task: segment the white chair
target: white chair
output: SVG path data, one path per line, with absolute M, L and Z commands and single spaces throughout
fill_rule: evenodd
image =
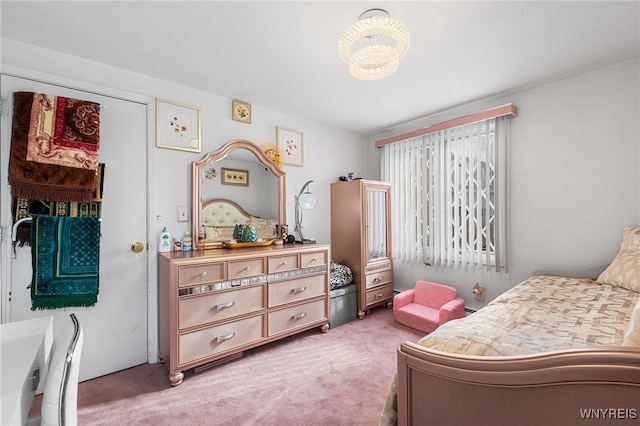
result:
M 40 417 L 28 419 L 27 425 L 47 425 L 66 426 L 77 425 L 77 398 L 80 362 L 83 343 L 83 330 L 75 315 L 70 314 L 71 322 L 63 324 L 55 334 L 49 368 L 45 381 Z

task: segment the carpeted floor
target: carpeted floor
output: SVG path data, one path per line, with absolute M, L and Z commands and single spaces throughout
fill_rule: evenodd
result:
M 356 320 L 335 328 L 325 334 L 316 329 L 245 352 L 242 358 L 197 374 L 187 371 L 183 384 L 172 388 L 169 384 L 164 364 L 147 364 L 84 382 L 79 385 L 78 420 L 81 425 L 292 425 L 377 425 L 389 386 L 396 371 L 396 350 L 402 341 L 417 341 L 424 333 L 394 323 L 391 309 L 375 308 L 364 320 Z

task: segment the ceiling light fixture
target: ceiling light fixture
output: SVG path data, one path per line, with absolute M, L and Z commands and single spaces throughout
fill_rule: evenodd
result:
M 356 78 L 363 80 L 376 80 L 384 78 L 394 73 L 399 68 L 399 61 L 407 52 L 410 46 L 410 34 L 408 28 L 401 22 L 391 18 L 388 12 L 383 9 L 369 9 L 360 15 L 359 19 L 345 30 L 340 37 L 338 44 L 339 57 L 349 66 L 350 73 Z

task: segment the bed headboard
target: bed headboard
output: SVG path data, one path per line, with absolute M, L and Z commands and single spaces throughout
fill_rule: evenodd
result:
M 234 226 L 238 224 L 251 224 L 255 226 L 259 238 L 273 238 L 276 234 L 277 219 L 264 219 L 250 214 L 243 209 L 236 203 L 230 200 L 224 199 L 213 199 L 203 204 L 200 219 L 202 224 L 205 228 L 206 239 L 223 240 L 232 238 Z
M 212 226 L 216 227 L 223 226 L 234 226 L 237 224 L 247 224 L 253 216 L 242 209 L 239 205 L 232 201 L 224 199 L 213 199 L 203 204 L 201 216 L 201 223 L 205 226 Z

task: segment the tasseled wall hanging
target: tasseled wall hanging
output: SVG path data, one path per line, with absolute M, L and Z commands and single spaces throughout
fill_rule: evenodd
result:
M 100 220 L 96 218 L 41 216 L 34 216 L 32 226 L 32 252 L 33 274 L 31 285 L 32 310 L 41 309 L 51 309 L 75 306 L 87 307 L 95 305 L 97 301 L 99 274 L 100 231 Z
M 51 309 L 75 306 L 93 306 L 97 303 L 99 267 L 101 206 L 104 177 L 104 164 L 97 163 L 100 134 L 100 105 L 94 102 L 30 92 L 15 92 L 14 97 L 14 109 L 9 166 L 9 182 L 11 186 L 13 223 L 23 218 L 33 216 L 31 223 L 26 222 L 18 226 L 15 244 L 22 246 L 31 242 L 33 274 L 31 288 L 32 309 Z

